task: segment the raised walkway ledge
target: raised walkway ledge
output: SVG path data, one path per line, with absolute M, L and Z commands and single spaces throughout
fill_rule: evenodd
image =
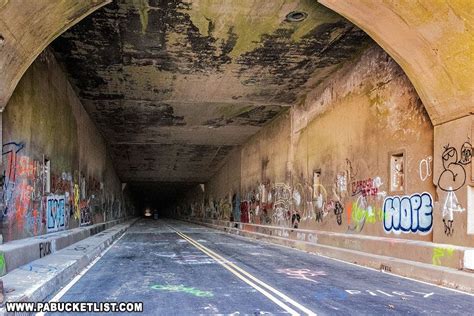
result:
M 123 218 L 119 219 L 87 226 L 47 234 L 8 242 L 0 245 L 0 262 L 2 261 L 1 257 L 3 257 L 4 266 L 0 268 L 0 277 L 21 266 L 51 254 L 79 241 L 99 233 L 109 228 L 122 223 L 131 218 Z
M 370 236 L 358 234 L 340 233 L 279 227 L 246 223 L 186 217 L 177 219 L 188 222 L 209 227 L 231 233 L 293 248 L 368 267 L 390 273 L 430 283 L 474 293 L 474 248 L 420 241 L 385 237 Z
M 130 227 L 139 219 L 137 218 L 123 219 L 95 225 L 78 229 L 84 231 L 83 236 L 89 237 L 64 247 L 64 249 L 55 251 L 51 254 L 27 263 L 9 272 L 0 279 L 4 282 L 5 296 L 5 302 L 33 302 L 42 301 L 50 297 L 85 268 Z M 70 240 L 78 238 L 76 229 L 68 231 L 64 231 L 54 237 L 47 236 L 47 241 L 51 238 L 66 238 L 67 235 L 72 236 Z M 0 307 L 0 315 L 7 315 L 4 305 Z M 34 248 L 36 253 L 39 248 Z M 107 226 L 112 228 L 105 229 Z

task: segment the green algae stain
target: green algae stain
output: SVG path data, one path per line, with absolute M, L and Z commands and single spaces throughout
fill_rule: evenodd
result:
M 227 106 L 220 109 L 219 108 L 219 113 L 223 118 L 228 119 L 233 118 L 250 111 L 255 107 L 251 105 L 242 107 L 238 107 L 231 105 L 232 106 Z
M 138 11 L 140 16 L 140 20 L 142 28 L 141 30 L 142 34 L 145 34 L 148 27 L 148 13 L 150 9 L 149 5 L 148 0 L 134 0 L 133 2 Z
M 225 43 L 229 38 L 230 28 L 236 34 L 237 42 L 229 54 L 230 58 L 236 58 L 259 47 L 264 36 L 274 34 L 279 29 L 293 29 L 293 35 L 289 41 L 297 42 L 320 25 L 326 23 L 333 23 L 342 19 L 339 15 L 312 0 L 285 0 L 263 1 L 236 1 L 231 4 L 224 0 L 203 0 L 192 4 L 191 10 L 187 11 L 193 24 L 198 28 L 201 34 L 211 34 L 217 40 Z M 308 18 L 301 22 L 286 22 L 286 15 L 293 11 L 302 11 L 308 14 Z

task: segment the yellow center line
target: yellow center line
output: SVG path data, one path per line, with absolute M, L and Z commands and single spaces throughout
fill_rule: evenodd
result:
M 210 249 L 204 246 L 190 237 L 178 231 L 170 226 L 178 235 L 215 260 L 225 268 L 245 282 L 257 290 L 278 305 L 293 315 L 298 315 L 300 314 L 284 303 L 289 303 L 303 312 L 308 315 L 315 316 L 316 314 L 310 310 L 294 300 L 262 281 L 252 275 Z M 278 296 L 285 301 L 284 302 L 267 292 L 269 291 Z M 267 288 L 267 291 L 263 288 Z

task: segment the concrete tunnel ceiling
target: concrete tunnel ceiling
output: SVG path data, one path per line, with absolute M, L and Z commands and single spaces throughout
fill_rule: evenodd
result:
M 120 0 L 107 5 L 93 13 L 53 42 L 52 46 L 57 57 L 64 66 L 86 109 L 105 137 L 119 176 L 123 182 L 139 183 L 156 182 L 204 183 L 217 171 L 231 150 L 243 142 L 290 106 L 301 102 L 308 92 L 322 82 L 345 62 L 357 56 L 371 41 L 365 33 L 344 18 L 312 0 L 253 0 L 237 1 L 215 0 L 202 1 L 156 0 Z

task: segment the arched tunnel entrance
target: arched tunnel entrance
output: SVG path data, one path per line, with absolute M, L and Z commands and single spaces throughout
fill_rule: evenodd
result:
M 2 157 L 0 270 L 10 302 L 29 292 L 27 301 L 74 301 L 74 293 L 81 293 L 80 301 L 103 302 L 112 297 L 120 300 L 144 302 L 146 314 L 288 313 L 293 314 L 342 313 L 372 314 L 418 310 L 465 312 L 469 306 L 465 299 L 474 284 L 474 172 L 472 160 L 473 114 L 472 5 L 441 2 L 427 4 L 322 0 L 232 1 L 137 0 L 66 2 L 56 5 L 49 0 L 29 6 L 0 0 L 0 66 L 5 76 L 0 82 Z M 44 274 L 58 277 L 64 273 L 63 259 L 74 254 L 71 278 L 95 257 L 99 258 L 62 292 L 44 282 Z M 340 260 L 415 279 L 461 289 L 460 293 L 361 270 L 331 259 Z M 13 280 L 31 276 L 42 290 L 33 293 Z M 116 292 L 103 286 L 95 293 L 90 286 L 92 279 L 119 288 Z M 135 284 L 137 291 L 132 293 L 123 289 L 125 283 Z M 19 28 L 32 29 L 20 37 Z M 435 298 L 451 295 L 452 302 Z M 129 270 L 130 262 L 140 269 Z M 351 277 L 360 274 L 365 281 Z

